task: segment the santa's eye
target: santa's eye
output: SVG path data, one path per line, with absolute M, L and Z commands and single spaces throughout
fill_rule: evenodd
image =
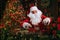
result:
M 31 12 L 33 13 L 33 14 L 38 12 L 36 10 Z
M 31 12 L 34 13 L 34 11 Z

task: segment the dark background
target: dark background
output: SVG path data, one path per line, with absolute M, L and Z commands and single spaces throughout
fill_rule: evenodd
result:
M 0 0 L 0 19 L 1 19 L 3 15 L 3 11 L 5 10 L 5 5 L 6 7 L 7 0 Z
M 60 16 L 60 2 L 58 2 L 58 16 Z

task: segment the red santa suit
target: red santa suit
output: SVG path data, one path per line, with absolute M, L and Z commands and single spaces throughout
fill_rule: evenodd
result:
M 51 18 L 47 17 L 46 16 L 42 14 L 41 10 L 40 10 L 35 6 L 34 6 L 30 8 L 30 13 L 26 15 L 29 17 L 25 19 L 27 20 L 24 20 L 22 24 L 21 24 L 23 28 L 26 28 L 26 26 L 31 28 L 28 28 L 28 30 L 32 32 L 36 31 L 35 28 L 35 27 L 39 27 L 40 30 L 44 29 L 44 26 L 49 25 L 51 21 Z M 36 10 L 38 12 L 34 14 L 31 12 L 33 11 Z

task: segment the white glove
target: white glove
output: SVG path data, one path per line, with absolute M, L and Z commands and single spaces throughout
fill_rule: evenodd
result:
M 45 18 L 43 21 L 44 26 L 45 25 L 49 25 L 50 23 L 50 18 Z
M 30 24 L 26 22 L 23 23 L 23 28 L 28 29 L 30 27 L 32 27 L 31 24 Z

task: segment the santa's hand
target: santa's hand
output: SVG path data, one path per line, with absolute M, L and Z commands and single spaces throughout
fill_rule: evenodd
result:
M 30 24 L 26 22 L 23 23 L 23 28 L 28 29 L 30 28 L 28 27 L 32 27 L 31 24 Z
M 45 25 L 49 25 L 50 23 L 50 18 L 45 18 L 43 21 L 44 26 Z

